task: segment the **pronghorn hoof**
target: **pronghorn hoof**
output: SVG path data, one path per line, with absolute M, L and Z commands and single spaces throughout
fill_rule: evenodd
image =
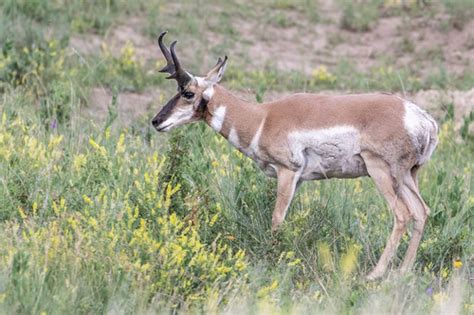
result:
M 374 271 L 370 272 L 366 277 L 366 280 L 372 281 L 378 279 L 382 277 L 384 273 L 383 272 Z
M 271 229 L 271 233 L 273 234 L 277 234 L 278 233 L 280 229 L 279 226 L 272 225 Z
M 271 243 L 272 245 L 276 245 L 279 244 L 280 240 L 279 235 L 281 230 L 277 228 L 276 229 L 272 228 L 271 233 Z

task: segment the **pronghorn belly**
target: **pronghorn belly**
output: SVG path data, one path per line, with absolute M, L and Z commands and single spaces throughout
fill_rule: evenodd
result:
M 367 175 L 367 171 L 363 160 L 360 155 L 360 139 L 358 130 L 351 126 L 338 126 L 330 128 L 290 132 L 289 139 L 293 162 L 302 167 L 301 179 L 305 180 L 322 179 L 335 177 L 342 178 L 347 178 L 363 176 Z

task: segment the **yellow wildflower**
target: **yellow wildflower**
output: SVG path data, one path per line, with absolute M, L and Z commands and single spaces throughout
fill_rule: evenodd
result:
M 93 228 L 95 228 L 93 229 L 97 228 L 98 224 L 97 220 L 95 218 L 91 217 L 88 220 L 88 224 Z
M 215 214 L 211 219 L 209 223 L 210 228 L 211 227 L 215 224 L 218 219 L 219 215 L 217 214 Z
M 456 258 L 453 262 L 453 267 L 456 269 L 460 269 L 463 265 L 462 261 L 458 258 Z
M 446 293 L 443 292 L 439 292 L 433 295 L 433 300 L 434 300 L 436 304 L 440 304 L 446 301 L 447 299 L 447 297 Z
M 319 304 L 322 301 L 323 297 L 324 296 L 320 293 L 322 292 L 318 290 L 318 291 L 315 292 L 313 296 L 313 299 L 317 301 Z
M 80 155 L 76 155 L 73 160 L 73 168 L 75 172 L 79 172 L 84 165 L 86 164 L 87 160 L 87 156 L 83 154 L 78 154 Z
M 342 257 L 340 262 L 340 266 L 343 273 L 346 276 L 350 275 L 354 270 L 357 264 L 358 256 L 360 250 L 360 246 L 354 244 L 349 247 L 347 251 Z
M 259 297 L 263 297 L 274 291 L 278 288 L 278 280 L 274 280 L 269 286 L 262 287 L 257 293 L 258 298 Z
M 89 144 L 97 151 L 103 156 L 107 155 L 105 154 L 107 153 L 105 148 L 97 143 L 98 142 L 95 142 L 93 138 L 90 138 L 89 140 Z
M 172 213 L 169 218 L 169 221 L 172 226 L 177 226 L 179 223 L 179 221 L 175 213 Z
M 175 193 L 179 191 L 181 185 L 179 184 L 177 184 L 174 188 L 169 184 L 168 183 L 166 191 L 164 207 L 167 208 L 169 208 L 171 204 L 171 198 Z
M 28 217 L 26 215 L 23 208 L 21 207 L 19 207 L 18 210 L 19 213 L 21 218 L 24 220 Z
M 125 134 L 123 133 L 121 133 L 118 141 L 116 147 L 116 151 L 117 153 L 121 153 L 125 152 L 124 139 L 125 141 Z
M 48 145 L 48 149 L 53 149 L 59 145 L 62 141 L 63 139 L 63 135 L 59 135 L 57 136 L 51 136 Z
M 105 138 L 107 141 L 110 137 L 110 127 L 107 127 L 105 131 Z
M 333 271 L 333 262 L 330 248 L 328 244 L 326 243 L 321 243 L 318 247 L 318 253 L 322 266 L 325 271 Z
M 32 211 L 35 216 L 37 213 L 38 205 L 36 201 L 35 201 L 32 206 Z
M 85 203 L 89 205 L 92 205 L 93 203 L 93 201 L 86 195 L 84 195 L 82 196 Z
M 140 266 L 142 267 L 140 268 L 142 272 L 146 272 L 151 269 L 151 265 L 148 263 L 146 263 Z
M 301 263 L 301 259 L 298 258 L 288 263 L 289 268 L 290 267 L 295 266 Z
M 216 272 L 219 273 L 225 274 L 230 272 L 231 271 L 233 270 L 229 267 L 225 266 L 221 266 L 216 268 Z
M 319 66 L 318 68 L 314 69 L 312 73 L 312 77 L 314 82 L 317 83 L 327 82 L 332 83 L 336 81 L 336 77 L 328 71 L 326 66 Z
M 57 215 L 61 214 L 60 213 L 60 208 L 55 200 L 54 202 L 53 200 L 52 206 L 53 212 Z

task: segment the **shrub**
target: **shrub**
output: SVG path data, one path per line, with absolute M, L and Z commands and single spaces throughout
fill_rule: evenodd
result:
M 226 239 L 215 238 L 211 244 L 201 241 L 200 226 L 213 227 L 204 217 L 200 223 L 188 221 L 171 211 L 172 200 L 181 186 L 168 184 L 165 190 L 158 190 L 165 159 L 152 152 L 136 160 L 139 147 L 144 142 L 139 138 L 128 138 L 123 134 L 115 138 L 110 136 L 90 138 L 87 150 L 83 152 L 66 152 L 62 134 L 53 135 L 47 142 L 36 136 L 38 128 L 20 118 L 11 120 L 4 114 L 0 130 L 0 146 L 1 174 L 7 184 L 1 186 L 1 221 L 5 222 L 1 240 L 0 269 L 6 277 L 2 281 L 7 294 L 2 298 L 10 310 L 29 313 L 58 310 L 48 303 L 49 296 L 61 295 L 60 308 L 69 313 L 68 301 L 75 301 L 79 312 L 92 312 L 105 311 L 108 301 L 116 297 L 119 288 L 125 286 L 143 295 L 138 299 L 144 303 L 151 300 L 170 308 L 187 305 L 192 301 L 205 301 L 210 290 L 219 291 L 229 284 L 244 279 L 246 264 L 244 251 L 231 249 L 226 243 Z M 225 298 L 225 294 L 220 293 L 220 299 Z

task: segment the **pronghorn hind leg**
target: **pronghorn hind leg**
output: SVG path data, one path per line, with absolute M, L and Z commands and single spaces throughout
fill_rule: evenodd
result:
M 410 171 L 411 176 L 413 180 L 413 182 L 416 188 L 418 188 L 418 178 L 417 176 L 419 168 L 420 170 L 421 165 L 415 165 Z
M 399 199 L 396 193 L 396 186 L 395 179 L 392 177 L 389 165 L 382 159 L 370 153 L 366 152 L 367 153 L 361 153 L 367 168 L 368 173 L 374 181 L 378 189 L 386 200 L 394 214 L 394 226 L 385 248 L 375 267 L 366 278 L 373 279 L 381 277 L 385 272 L 391 260 L 395 254 L 402 236 L 405 233 L 407 224 L 410 218 L 408 210 L 403 201 Z
M 430 211 L 430 209 L 425 202 L 421 195 L 419 191 L 419 187 L 418 172 L 420 169 L 422 165 L 415 165 L 410 169 L 411 181 L 408 177 L 405 181 L 408 186 L 412 192 L 416 195 L 417 199 L 421 202 L 424 208 L 427 215 L 429 215 Z
M 416 165 L 410 170 L 411 178 L 412 176 L 412 181 L 413 182 L 409 183 L 412 187 L 413 185 L 412 189 L 415 193 L 416 194 L 418 199 L 422 202 L 424 208 L 427 213 L 428 216 L 430 212 L 430 209 L 425 202 L 421 196 L 419 190 L 418 175 L 417 177 L 418 172 L 422 165 Z
M 288 169 L 281 167 L 277 169 L 277 195 L 276 202 L 274 210 L 272 217 L 272 231 L 276 231 L 283 221 L 298 184 L 299 182 L 299 173 Z
M 421 240 L 425 225 L 426 220 L 429 213 L 429 209 L 419 193 L 416 177 L 416 170 L 414 174 L 412 169 L 410 174 L 406 174 L 403 180 L 404 184 L 401 190 L 402 197 L 407 205 L 410 212 L 410 214 L 414 221 L 412 234 L 407 251 L 400 270 L 402 273 L 411 269 L 415 261 L 417 250 Z

